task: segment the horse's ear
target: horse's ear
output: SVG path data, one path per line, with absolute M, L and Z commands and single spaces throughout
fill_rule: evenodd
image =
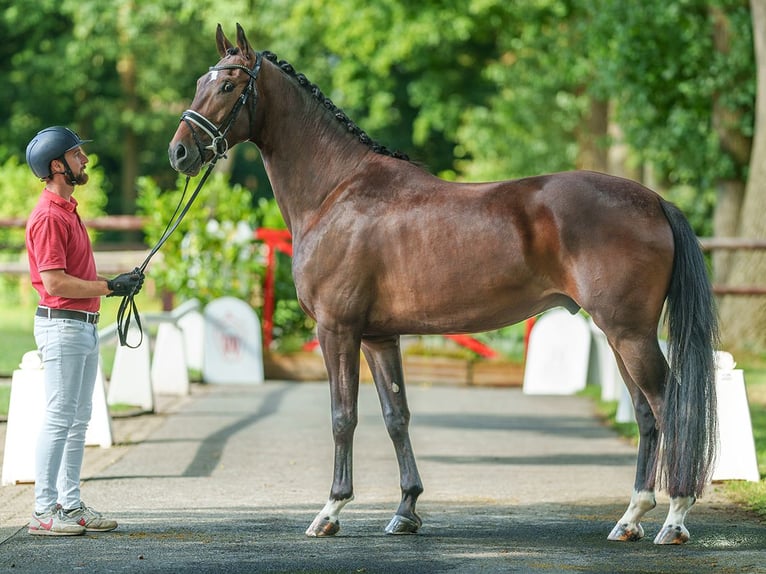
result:
M 234 47 L 233 45 L 224 34 L 221 24 L 219 23 L 217 27 L 216 36 L 216 44 L 219 54 L 222 58 L 226 56 L 229 49 Z
M 239 48 L 241 53 L 245 58 L 250 59 L 252 54 L 249 44 L 245 35 L 244 29 L 242 27 L 238 22 L 237 24 L 237 44 Z

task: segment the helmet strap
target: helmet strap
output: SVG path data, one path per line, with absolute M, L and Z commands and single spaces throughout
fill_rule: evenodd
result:
M 56 159 L 62 162 L 64 166 L 64 171 L 60 172 L 51 172 L 51 176 L 58 174 L 66 175 L 65 176 L 68 184 L 74 187 L 79 183 L 78 178 L 75 177 L 68 163 L 63 155 Z
M 65 169 L 64 173 L 68 181 L 71 186 L 75 186 L 77 182 L 75 177 L 69 165 L 64 156 L 60 158 L 64 165 Z

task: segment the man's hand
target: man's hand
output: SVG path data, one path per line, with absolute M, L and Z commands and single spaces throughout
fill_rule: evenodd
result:
M 111 292 L 107 297 L 116 296 L 136 295 L 140 290 L 144 281 L 144 274 L 139 268 L 135 268 L 133 271 L 121 274 L 111 280 L 107 280 L 107 285 Z

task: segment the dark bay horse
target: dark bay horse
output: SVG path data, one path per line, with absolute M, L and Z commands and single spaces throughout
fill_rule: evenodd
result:
M 640 432 L 634 490 L 627 510 L 609 535 L 610 540 L 637 540 L 643 536 L 641 517 L 655 506 L 655 488 L 666 488 L 670 496 L 669 514 L 654 542 L 668 544 L 688 541 L 684 518 L 709 479 L 715 448 L 714 348 L 717 335 L 716 312 L 704 260 L 694 233 L 679 210 L 639 183 L 598 173 L 577 171 L 492 183 L 456 183 L 444 181 L 373 141 L 301 74 L 269 52 L 254 52 L 239 24 L 235 46 L 217 26 L 216 43 L 221 60 L 198 80 L 196 94 L 169 146 L 170 163 L 178 171 L 192 176 L 235 144 L 249 140 L 259 148 L 278 203 L 294 240 L 293 272 L 299 299 L 307 314 L 314 318 L 330 382 L 335 462 L 329 500 L 305 532 L 311 537 L 338 533 L 340 510 L 353 498 L 352 445 L 356 424 L 361 349 L 372 371 L 388 431 L 398 458 L 402 499 L 386 533 L 415 533 L 422 523 L 414 507 L 423 489 L 409 437 L 409 419 L 399 344 L 400 334 L 470 333 L 503 327 L 557 306 L 587 311 L 606 335 L 633 400 Z M 666 302 L 669 334 L 669 363 L 658 345 L 658 325 Z

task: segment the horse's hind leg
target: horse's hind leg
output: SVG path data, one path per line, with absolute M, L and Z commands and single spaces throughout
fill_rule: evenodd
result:
M 632 343 L 624 339 L 612 348 L 618 349 L 615 355 L 620 372 L 631 394 L 639 430 L 639 443 L 634 488 L 630 504 L 607 538 L 614 541 L 633 541 L 641 539 L 644 535 L 644 530 L 640 523 L 641 517 L 656 506 L 654 489 L 657 452 L 659 444 L 659 434 L 657 419 L 661 414 L 661 391 L 666 373 L 666 364 L 655 337 Z M 641 386 L 637 385 L 636 380 L 643 381 Z
M 396 513 L 384 531 L 389 534 L 408 534 L 417 532 L 422 522 L 415 510 L 417 498 L 424 491 L 416 465 L 409 435 L 409 424 L 410 414 L 407 403 L 399 345 L 399 336 L 382 338 L 363 338 L 362 348 L 372 373 L 376 388 L 379 396 L 386 427 L 395 449 L 399 467 L 402 498 Z
M 664 387 L 668 367 L 655 336 L 651 336 L 633 343 L 625 339 L 615 347 L 620 350 L 615 353 L 621 373 L 631 392 L 640 434 L 635 484 L 631 502 L 626 512 L 609 535 L 610 540 L 631 541 L 643 537 L 643 529 L 640 524 L 641 517 L 655 506 L 655 486 L 660 435 L 657 421 L 662 419 L 664 404 Z M 682 544 L 689 540 L 689 533 L 684 524 L 685 517 L 697 499 L 691 496 L 671 496 L 669 512 L 661 530 L 654 539 L 655 544 Z
M 639 448 L 637 460 L 634 488 L 628 508 L 609 534 L 608 539 L 614 541 L 635 541 L 644 537 L 644 530 L 640 523 L 642 517 L 656 506 L 656 502 L 654 488 L 647 483 L 646 476 L 648 468 L 652 466 L 657 447 L 657 431 L 652 413 L 644 396 L 632 383 L 628 383 L 632 396 L 637 421 L 639 425 Z
M 653 543 L 662 545 L 673 544 L 683 544 L 689 540 L 689 532 L 683 523 L 688 512 L 696 501 L 696 496 L 686 496 L 684 497 L 671 497 L 670 502 L 669 511 L 662 528 L 655 538 Z

